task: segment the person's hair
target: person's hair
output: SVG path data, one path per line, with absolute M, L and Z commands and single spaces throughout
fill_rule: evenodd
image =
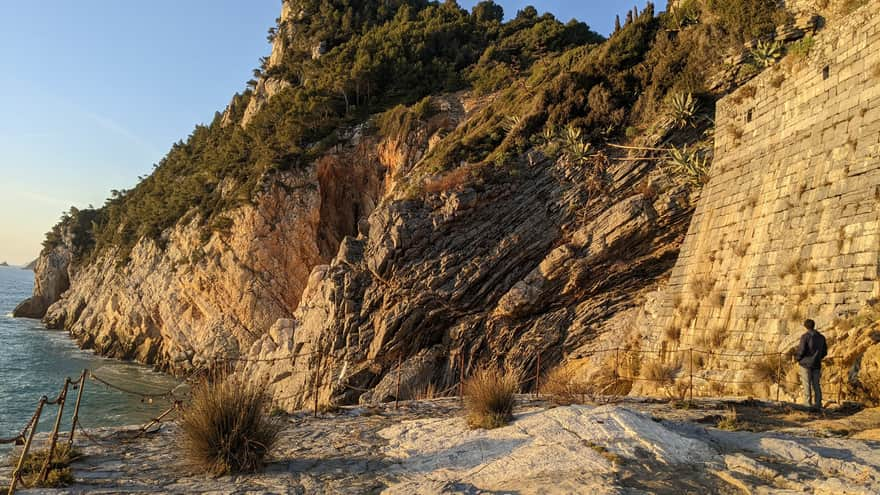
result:
M 814 330 L 815 328 L 815 324 L 814 320 L 810 319 L 808 319 L 804 321 L 804 327 L 805 327 L 809 330 Z

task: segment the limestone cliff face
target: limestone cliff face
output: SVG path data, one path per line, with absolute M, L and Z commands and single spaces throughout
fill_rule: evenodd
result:
M 344 237 L 358 234 L 359 222 L 373 212 L 386 188 L 386 168 L 382 149 L 399 149 L 404 158 L 393 166 L 405 171 L 427 148 L 431 133 L 421 126 L 400 142 L 371 135 L 365 125 L 340 132 L 341 142 L 303 170 L 273 173 L 263 178 L 261 191 L 251 203 L 227 212 L 221 225 L 214 225 L 208 239 L 198 217 L 190 216 L 162 236 L 162 247 L 151 239 L 139 242 L 124 263 L 114 250 L 79 268 L 63 285 L 56 281 L 70 262 L 61 248 L 43 256 L 37 270 L 38 290 L 34 299 L 49 307 L 44 319 L 48 327 L 68 330 L 85 348 L 92 348 L 103 355 L 149 363 L 177 373 L 218 358 L 241 355 L 278 320 L 291 317 L 298 306 L 313 267 L 333 260 Z M 438 108 L 446 122 L 455 116 Z
M 516 165 L 513 173 L 429 196 L 426 202 L 387 199 L 373 212 L 359 236 L 346 238 L 332 262 L 315 268 L 294 318 L 282 321 L 252 346 L 247 358 L 256 361 L 245 372 L 268 379 L 280 404 L 292 410 L 309 404 L 317 387 L 322 403 L 381 401 L 396 394 L 397 367 L 400 362 L 404 397 L 412 397 L 430 384 L 440 390 L 455 385 L 461 373 L 489 363 L 499 363 L 528 376 L 540 358 L 547 365 L 618 339 L 637 303 L 637 295 L 671 267 L 689 216 L 687 193 L 674 187 L 654 198 L 634 192 L 633 186 L 652 174 L 652 167 L 636 161 L 621 161 L 611 167 L 611 192 L 593 198 L 584 188 L 584 170 L 570 168 L 541 157 Z

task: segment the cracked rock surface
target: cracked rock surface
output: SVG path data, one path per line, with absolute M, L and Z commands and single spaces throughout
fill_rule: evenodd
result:
M 786 413 L 790 426 L 769 422 L 744 426 L 753 430 L 725 431 L 709 426 L 725 410 L 735 406 L 744 418 L 785 413 L 778 407 L 703 400 L 697 407 L 681 410 L 662 403 L 629 399 L 622 404 L 557 406 L 522 397 L 516 419 L 510 426 L 490 431 L 467 429 L 457 399 L 404 402 L 396 410 L 393 405 L 349 408 L 315 418 L 306 412 L 284 417 L 284 432 L 264 473 L 212 479 L 189 470 L 179 450 L 179 430 L 173 423 L 143 439 L 126 441 L 122 430 L 99 430 L 92 433 L 100 445 L 80 440 L 85 456 L 72 465 L 76 484 L 62 489 L 21 490 L 28 494 L 123 493 L 210 493 L 219 494 L 270 493 L 470 493 L 597 493 L 620 494 L 645 493 L 784 493 L 871 494 L 880 492 L 880 452 L 875 441 L 859 439 L 859 434 L 840 435 L 844 427 L 876 428 L 874 412 L 816 418 L 795 411 Z M 9 466 L 0 469 L 8 477 Z

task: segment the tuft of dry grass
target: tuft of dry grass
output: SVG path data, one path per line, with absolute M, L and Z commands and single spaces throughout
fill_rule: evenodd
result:
M 184 452 L 187 460 L 192 466 L 215 476 L 256 471 L 262 467 L 268 454 L 276 443 L 280 430 L 280 424 L 270 413 L 271 400 L 263 385 L 219 373 L 205 379 L 194 387 L 191 404 L 183 411 L 181 422 Z
M 783 357 L 780 355 L 765 356 L 761 359 L 754 362 L 752 370 L 752 374 L 756 381 L 779 384 L 785 380 L 785 376 L 788 367 L 784 365 Z
M 423 188 L 424 192 L 431 194 L 450 191 L 456 189 L 460 189 L 469 184 L 473 183 L 479 174 L 478 170 L 475 165 L 464 165 L 439 175 L 426 179 Z
M 575 371 L 563 365 L 561 365 L 551 370 L 544 378 L 541 387 L 541 392 L 549 395 L 551 401 L 559 405 L 569 405 L 583 402 L 586 396 L 590 391 L 589 385 L 584 381 L 578 377 Z
M 784 74 L 780 73 L 773 77 L 769 82 L 769 83 L 773 88 L 777 89 L 781 87 L 784 82 L 786 78 Z
M 674 324 L 670 324 L 665 328 L 664 332 L 666 337 L 669 341 L 677 343 L 680 339 L 682 331 L 680 326 Z
M 682 368 L 681 362 L 675 361 L 663 362 L 658 360 L 650 360 L 641 364 L 641 374 L 642 378 L 655 383 L 659 386 L 664 386 L 669 387 L 674 385 L 676 379 Z
M 519 390 L 519 377 L 513 373 L 505 372 L 498 368 L 485 368 L 479 370 L 464 382 L 464 398 L 468 425 L 472 428 L 492 429 L 506 426 L 513 418 L 513 411 L 516 401 L 516 394 Z
M 744 131 L 739 127 L 735 125 L 731 124 L 730 126 L 729 124 L 729 131 L 730 133 L 734 139 L 734 141 L 738 142 L 742 139 L 744 135 Z
M 742 97 L 747 99 L 754 98 L 757 92 L 757 88 L 753 86 L 746 86 L 741 89 L 739 93 Z
M 433 382 L 426 385 L 426 386 L 412 394 L 415 400 L 432 400 L 437 398 L 441 396 L 439 391 L 436 386 Z
M 707 301 L 710 306 L 714 308 L 720 308 L 724 306 L 725 298 L 724 294 L 720 291 L 714 288 L 710 293 Z
M 702 300 L 710 294 L 714 287 L 716 281 L 704 276 L 699 276 L 692 281 L 690 285 L 691 292 L 694 298 L 698 300 Z
M 728 408 L 722 417 L 718 422 L 716 426 L 719 429 L 730 431 L 735 431 L 739 430 L 741 426 L 738 420 L 738 415 L 736 409 L 732 408 Z
M 727 330 L 724 326 L 720 325 L 716 325 L 708 330 L 705 336 L 705 342 L 709 347 L 711 349 L 715 349 L 721 346 L 727 338 L 728 334 Z

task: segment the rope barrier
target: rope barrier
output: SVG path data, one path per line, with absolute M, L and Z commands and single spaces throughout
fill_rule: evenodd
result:
M 119 386 L 109 382 L 90 372 L 89 375 L 92 379 L 112 389 L 131 395 L 138 396 L 144 399 L 169 398 L 169 397 L 174 398 L 173 392 L 178 386 L 163 392 L 157 393 L 151 393 L 139 392 Z

